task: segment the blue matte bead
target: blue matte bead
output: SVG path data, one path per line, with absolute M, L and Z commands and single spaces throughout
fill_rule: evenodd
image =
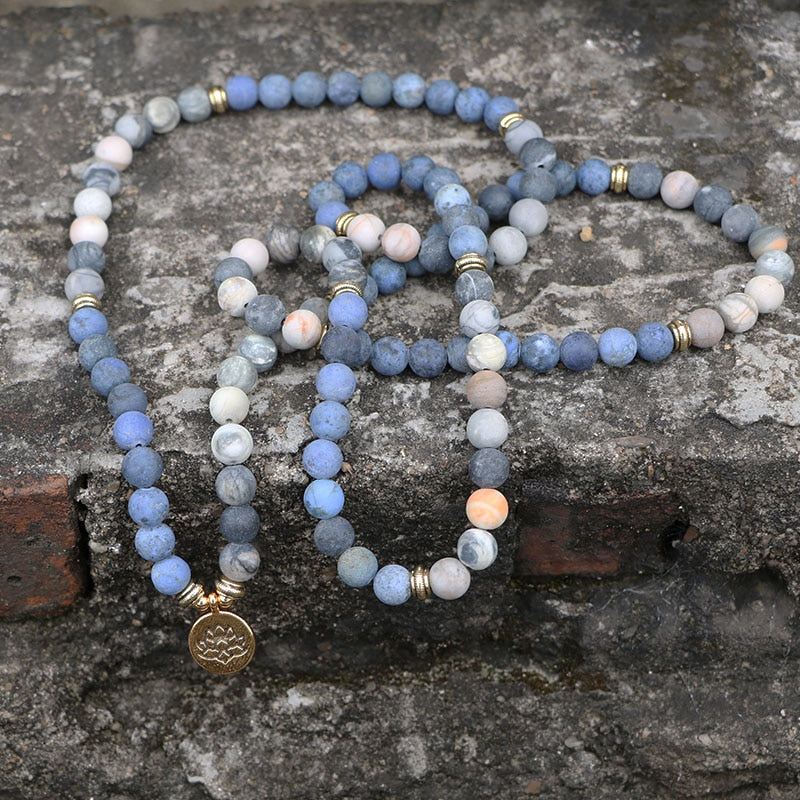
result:
M 568 162 L 557 160 L 550 170 L 551 174 L 556 178 L 556 197 L 563 197 L 568 195 L 575 189 L 577 182 L 576 170 Z
M 471 339 L 463 334 L 460 334 L 451 338 L 446 349 L 447 358 L 449 366 L 455 371 L 463 373 L 467 373 L 472 371 L 467 361 L 466 354 L 467 347 Z
M 101 247 L 94 242 L 88 241 L 81 241 L 73 245 L 68 252 L 67 259 L 68 268 L 72 271 L 79 269 L 91 269 L 98 273 L 102 273 L 105 268 L 105 254 Z
M 378 570 L 373 579 L 373 589 L 378 600 L 387 605 L 394 606 L 403 604 L 411 598 L 410 571 L 398 564 L 389 564 Z
M 619 327 L 613 327 L 603 332 L 599 338 L 597 345 L 600 359 L 609 366 L 621 367 L 627 365 L 636 357 L 637 345 L 636 337 L 629 330 Z
M 418 257 L 420 263 L 426 271 L 432 274 L 446 274 L 454 268 L 454 260 L 450 253 L 449 244 L 449 235 L 430 235 L 422 241 Z
M 466 225 L 472 225 L 483 230 L 482 225 L 485 215 L 481 213 L 482 209 L 478 206 L 470 204 L 453 206 L 443 211 L 441 224 L 443 232 L 448 236 L 459 227 Z
M 519 107 L 516 101 L 509 97 L 505 96 L 497 96 L 490 99 L 485 105 L 483 117 L 484 122 L 489 129 L 493 131 L 498 131 L 500 122 L 503 117 L 510 113 L 519 111 Z
M 169 503 L 166 494 L 161 490 L 155 487 L 136 489 L 131 495 L 128 501 L 128 513 L 132 520 L 137 524 L 143 527 L 153 527 L 163 522 L 169 511 Z
M 332 400 L 337 402 L 344 403 L 351 399 L 356 389 L 356 378 L 351 368 L 344 364 L 338 363 L 325 364 L 318 372 L 315 383 L 317 391 L 324 400 Z
M 348 520 L 340 516 L 336 516 L 328 519 L 320 520 L 315 527 L 314 536 L 315 545 L 322 554 L 338 558 L 343 552 L 352 546 L 355 536 L 353 527 Z
M 94 389 L 102 396 L 107 397 L 110 391 L 117 385 L 130 382 L 130 373 L 126 364 L 118 358 L 112 357 L 102 359 L 95 364 L 91 372 L 91 382 Z
M 389 295 L 395 293 L 404 287 L 407 278 L 407 274 L 403 264 L 394 261 L 386 256 L 382 256 L 375 260 L 370 267 L 370 274 L 375 280 L 380 294 Z
M 322 204 L 315 212 L 315 224 L 319 225 L 323 225 L 335 230 L 336 221 L 338 217 L 350 210 L 345 203 L 337 201 L 329 201 Z
M 342 452 L 336 443 L 327 439 L 314 439 L 304 448 L 302 458 L 303 466 L 308 475 L 312 478 L 318 479 L 335 477 L 340 470 L 343 462 Z
M 522 344 L 520 350 L 521 359 L 526 367 L 538 373 L 544 373 L 552 369 L 557 365 L 560 358 L 560 349 L 557 341 L 545 333 L 535 333 L 527 337 Z
M 413 191 L 422 191 L 425 178 L 428 172 L 435 167 L 435 162 L 430 157 L 423 155 L 415 155 L 408 159 L 402 164 L 401 173 L 402 181 L 407 187 Z
M 415 257 L 403 263 L 403 266 L 408 277 L 418 277 L 425 274 L 426 271 L 419 259 L 417 255 Z
M 465 225 L 458 228 L 449 236 L 448 243 L 449 252 L 453 259 L 457 259 L 468 253 L 477 253 L 480 255 L 485 255 L 488 248 L 488 241 L 486 236 L 480 228 L 470 225 Z
M 292 83 L 292 95 L 294 100 L 299 106 L 307 108 L 315 107 L 320 105 L 325 101 L 327 93 L 327 82 L 323 76 L 317 72 L 313 71 L 306 71 L 299 74 Z
M 151 570 L 151 579 L 157 591 L 166 595 L 175 595 L 182 591 L 189 583 L 191 579 L 191 571 L 189 565 L 182 558 L 173 555 L 155 563 Z
M 719 223 L 727 210 L 733 206 L 733 195 L 727 188 L 717 184 L 711 184 L 702 187 L 695 196 L 693 203 L 693 209 L 702 219 L 713 224 Z
M 463 121 L 469 123 L 480 122 L 483 118 L 485 108 L 490 99 L 488 92 L 481 88 L 477 87 L 469 87 L 460 91 L 457 96 L 454 105 L 457 116 Z
M 229 256 L 220 261 L 216 266 L 213 277 L 215 288 L 219 289 L 222 282 L 231 277 L 243 277 L 249 280 L 253 281 L 253 275 L 252 270 L 248 263 L 242 259 L 234 256 Z
M 336 202 L 343 203 L 346 198 L 342 187 L 334 181 L 326 180 L 318 183 L 310 189 L 308 196 L 308 203 L 311 210 L 315 212 L 325 203 L 330 202 Z
M 530 170 L 538 168 L 542 168 L 549 171 L 553 168 L 557 160 L 557 154 L 555 146 L 548 140 L 542 137 L 533 137 L 526 142 L 522 147 L 519 154 L 519 160 L 520 164 L 524 170 Z
M 366 169 L 368 179 L 370 184 L 377 189 L 383 191 L 390 191 L 396 189 L 399 185 L 401 179 L 402 165 L 399 158 L 393 153 L 379 153 L 371 159 Z
M 433 378 L 442 373 L 447 365 L 447 355 L 445 347 L 435 339 L 420 339 L 409 348 L 409 366 L 416 375 L 423 378 Z
M 79 344 L 91 335 L 104 334 L 108 332 L 108 323 L 104 314 L 99 310 L 92 308 L 83 308 L 74 312 L 69 319 L 68 330 L 71 339 L 77 344 Z
M 598 158 L 590 158 L 580 164 L 576 171 L 577 187 L 586 194 L 593 196 L 601 194 L 609 190 L 611 178 L 611 168 L 608 163 Z
M 225 508 L 221 514 L 219 520 L 220 534 L 226 541 L 240 544 L 253 541 L 258 534 L 260 526 L 260 520 L 257 510 L 250 505 L 236 505 Z
M 371 107 L 382 107 L 388 105 L 392 99 L 393 80 L 386 72 L 378 71 L 374 71 L 367 74 L 362 78 L 360 90 L 362 102 Z
M 118 350 L 114 341 L 106 335 L 102 334 L 95 334 L 85 338 L 81 343 L 78 350 L 78 356 L 81 366 L 86 370 L 90 372 L 97 362 L 104 358 L 115 357 L 118 355 Z
M 124 456 L 122 464 L 122 476 L 131 485 L 137 488 L 148 488 L 154 485 L 161 477 L 163 470 L 163 461 L 159 453 L 147 446 L 140 446 L 129 450 Z
M 627 185 L 628 193 L 636 199 L 651 199 L 659 195 L 663 176 L 662 170 L 657 165 L 650 162 L 640 162 L 630 166 Z
M 525 174 L 526 174 L 524 170 L 517 170 L 506 180 L 506 185 L 515 201 L 523 198 L 522 197 L 520 183 Z
M 461 180 L 456 172 L 448 167 L 434 166 L 425 174 L 422 187 L 429 200 L 433 201 L 439 189 L 448 184 L 460 184 Z
M 481 191 L 478 197 L 478 204 L 486 213 L 491 222 L 499 222 L 507 220 L 509 212 L 514 202 L 514 199 L 510 189 L 507 186 L 499 184 L 490 184 Z
M 567 335 L 562 341 L 560 348 L 560 358 L 565 367 L 573 371 L 582 371 L 591 368 L 596 362 L 598 358 L 598 351 L 597 342 L 589 333 L 582 331 L 577 331 Z
M 519 363 L 521 346 L 518 337 L 510 331 L 504 330 L 500 330 L 495 333 L 503 342 L 506 347 L 507 357 L 502 369 L 513 369 Z
M 290 79 L 284 75 L 272 73 L 265 76 L 260 80 L 258 87 L 258 92 L 259 100 L 263 106 L 269 109 L 274 110 L 282 109 L 290 104 L 292 97 L 292 85 Z
M 317 519 L 327 519 L 338 515 L 344 506 L 345 499 L 343 490 L 335 481 L 328 479 L 318 479 L 312 481 L 305 489 L 303 497 L 304 506 L 309 514 Z
M 651 322 L 643 325 L 636 331 L 637 349 L 638 355 L 644 360 L 652 362 L 660 361 L 666 358 L 674 351 L 674 337 L 668 327 L 662 323 Z
M 351 367 L 361 367 L 369 360 L 372 344 L 370 337 L 363 329 L 357 331 L 346 326 L 334 326 L 329 329 L 324 337 L 320 346 L 320 351 L 326 361 L 343 363 Z
M 404 108 L 418 108 L 424 101 L 426 85 L 424 78 L 415 73 L 403 73 L 396 78 L 393 82 L 392 97 L 395 103 Z
M 359 99 L 360 93 L 360 82 L 358 77 L 354 73 L 344 70 L 333 72 L 328 78 L 327 85 L 327 95 L 329 100 L 336 105 L 343 107 L 351 105 Z
M 350 429 L 351 416 L 348 410 L 343 404 L 329 400 L 323 400 L 315 406 L 310 415 L 309 421 L 312 432 L 319 438 L 337 441 L 345 436 Z
M 550 203 L 556 196 L 558 186 L 558 182 L 555 176 L 550 172 L 544 169 L 535 168 L 530 170 L 526 170 L 519 180 L 518 190 L 522 198 L 529 198 L 536 199 L 543 203 Z
M 132 410 L 124 412 L 117 417 L 113 426 L 113 437 L 116 444 L 122 449 L 127 451 L 135 447 L 145 447 L 152 441 L 154 430 L 153 423 L 145 414 L 139 411 Z
M 126 411 L 137 411 L 144 412 L 148 404 L 147 398 L 144 392 L 138 385 L 131 383 L 122 383 L 113 387 L 109 393 L 107 399 L 107 406 L 112 417 L 116 418 Z
M 121 116 L 116 120 L 114 128 L 115 133 L 128 141 L 133 149 L 140 149 L 146 145 L 151 139 L 153 134 L 152 126 L 148 120 L 141 114 L 134 114 L 128 113 Z
M 424 100 L 426 105 L 431 112 L 441 115 L 448 115 L 453 113 L 456 98 L 459 92 L 457 84 L 451 80 L 441 79 L 432 82 L 425 91 Z
M 175 546 L 175 536 L 171 528 L 165 524 L 161 524 L 154 527 L 139 528 L 136 534 L 134 544 L 138 554 L 146 561 L 156 562 L 161 561 L 171 555 Z
M 228 79 L 225 85 L 225 90 L 229 106 L 232 110 L 241 111 L 252 109 L 257 103 L 259 98 L 259 89 L 257 81 L 250 76 L 239 74 Z
M 757 213 L 749 204 L 736 204 L 727 209 L 721 219 L 721 227 L 725 236 L 735 242 L 742 243 L 748 241 L 750 234 L 761 224 Z
M 389 376 L 400 374 L 408 364 L 408 348 L 402 340 L 395 336 L 385 336 L 375 341 L 372 346 L 370 361 L 372 367 L 378 374 Z
M 333 298 L 328 307 L 328 319 L 331 325 L 345 325 L 357 330 L 363 327 L 368 318 L 368 307 L 363 297 L 351 292 L 345 292 Z M 403 283 L 405 280 L 405 271 L 403 271 Z
M 348 586 L 359 588 L 368 585 L 372 580 L 378 570 L 378 564 L 377 559 L 371 551 L 364 547 L 356 546 L 345 550 L 339 557 L 337 564 L 337 571 L 341 580 Z
M 434 209 L 441 217 L 449 209 L 456 207 L 472 207 L 472 201 L 469 192 L 463 185 L 455 183 L 443 185 L 436 193 L 433 199 Z
M 346 161 L 341 164 L 334 170 L 333 179 L 342 188 L 347 199 L 357 198 L 366 192 L 368 185 L 368 180 L 366 171 L 361 165 L 351 161 Z

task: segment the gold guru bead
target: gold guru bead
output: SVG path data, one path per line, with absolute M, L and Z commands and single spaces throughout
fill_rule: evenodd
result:
M 627 190 L 630 169 L 626 165 L 619 163 L 611 169 L 610 189 L 616 193 L 621 193 Z

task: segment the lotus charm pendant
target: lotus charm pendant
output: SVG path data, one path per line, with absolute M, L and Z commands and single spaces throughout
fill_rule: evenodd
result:
M 234 613 L 222 610 L 216 610 L 204 614 L 195 621 L 189 633 L 189 650 L 195 662 L 208 671 L 215 674 L 230 674 L 240 671 L 249 663 L 255 653 L 255 638 L 252 630 L 245 620 Z

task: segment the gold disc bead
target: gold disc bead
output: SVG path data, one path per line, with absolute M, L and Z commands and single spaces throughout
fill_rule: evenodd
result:
M 610 184 L 610 189 L 616 193 L 621 193 L 627 190 L 629 174 L 630 170 L 627 166 L 621 163 L 612 166 Z
M 208 91 L 208 96 L 211 106 L 213 112 L 217 114 L 225 113 L 229 108 L 227 94 L 224 88 L 219 86 L 213 86 Z
M 224 608 L 228 608 L 234 604 L 234 602 L 242 598 L 247 590 L 244 582 L 234 581 L 224 577 L 220 577 L 215 582 L 215 588 L 218 601 L 219 607 Z
M 477 253 L 467 253 L 456 260 L 454 269 L 457 277 L 469 270 L 478 270 L 487 271 L 488 266 L 488 262 L 486 258 Z
M 334 285 L 328 294 L 327 299 L 332 300 L 339 295 L 346 293 L 354 293 L 363 298 L 363 292 L 361 288 L 357 283 L 349 281 L 343 281 Z
M 669 322 L 667 326 L 673 335 L 675 351 L 686 351 L 692 344 L 692 337 L 691 328 L 685 320 L 677 318 Z
M 505 138 L 508 129 L 513 125 L 524 120 L 524 118 L 521 113 L 514 111 L 515 112 L 510 112 L 501 118 L 498 126 L 498 130 L 502 138 Z
M 351 211 L 347 211 L 342 214 L 336 219 L 335 226 L 335 231 L 337 236 L 346 236 L 350 223 L 359 215 L 355 212 Z
M 432 592 L 430 584 L 430 571 L 428 568 L 418 565 L 411 570 L 410 579 L 412 595 L 417 599 L 422 600 L 426 600 L 432 598 Z
M 72 313 L 84 308 L 92 308 L 98 310 L 102 310 L 102 304 L 100 299 L 96 296 L 90 293 L 83 293 L 76 295 L 72 302 Z
M 192 607 L 204 610 L 208 607 L 208 598 L 203 587 L 199 582 L 191 581 L 176 597 L 178 604 L 184 608 L 190 608 Z

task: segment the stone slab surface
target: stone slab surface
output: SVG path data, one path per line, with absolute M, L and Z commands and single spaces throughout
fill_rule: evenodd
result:
M 85 596 L 57 619 L 1 623 L 0 798 L 193 798 L 272 797 L 724 798 L 786 800 L 800 796 L 797 509 L 800 346 L 796 297 L 746 335 L 652 368 L 510 376 L 512 496 L 524 500 L 501 539 L 502 556 L 462 602 L 391 610 L 338 584 L 333 565 L 315 554 L 297 492 L 303 478 L 297 459 L 314 394 L 305 358 L 287 358 L 257 390 L 259 509 L 265 522 L 262 572 L 243 606 L 260 639 L 259 652 L 245 674 L 224 682 L 198 673 L 184 651 L 189 616 L 154 594 L 133 548 L 119 466 L 103 404 L 91 393 L 64 330 L 69 308 L 61 293 L 75 171 L 118 115 L 156 94 L 224 81 L 232 72 L 412 70 L 512 95 L 573 164 L 587 157 L 653 161 L 726 185 L 796 239 L 800 158 L 800 16 L 791 3 L 569 4 L 473 1 L 429 4 L 299 4 L 131 21 L 88 9 L 30 11 L 0 17 L 0 408 L 0 482 L 56 475 L 52 509 L 62 523 L 70 500 L 80 555 L 68 567 L 89 569 Z M 111 218 L 107 299 L 117 340 L 151 399 L 181 551 L 210 581 L 218 540 L 206 411 L 216 365 L 242 333 L 219 314 L 208 280 L 216 261 L 243 235 L 263 236 L 274 223 L 310 224 L 302 193 L 348 158 L 364 162 L 380 150 L 427 154 L 457 170 L 473 192 L 517 168 L 494 136 L 427 111 L 325 109 L 231 115 L 160 138 L 137 160 Z M 550 226 L 520 266 L 495 273 L 504 324 L 522 335 L 664 321 L 740 286 L 748 270 L 746 253 L 690 214 L 627 198 L 574 196 L 553 205 Z M 385 557 L 411 564 L 450 553 L 467 481 L 460 376 L 432 380 L 364 378 L 356 401 L 347 490 L 354 524 Z M 453 335 L 450 278 L 416 283 L 375 309 L 373 333 Z M 549 508 L 573 535 L 559 555 L 589 552 L 591 561 L 545 577 L 523 565 L 553 554 L 537 537 Z M 290 305 L 323 288 L 319 273 L 305 264 L 270 269 L 260 287 L 274 286 Z M 432 211 L 418 198 L 398 193 L 373 200 L 383 217 L 430 225 Z M 597 550 L 580 521 L 599 508 Z M 14 570 L 0 560 L 3 599 Z

